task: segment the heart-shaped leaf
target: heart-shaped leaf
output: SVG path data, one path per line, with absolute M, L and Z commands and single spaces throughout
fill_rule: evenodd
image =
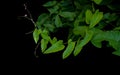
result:
M 86 35 L 85 36 L 75 48 L 74 52 L 74 56 L 77 56 L 81 51 L 83 47 L 84 46 L 91 40 L 93 35 L 93 31 L 89 30 L 90 31 L 86 31 Z
M 86 18 L 86 23 L 89 24 L 90 24 L 91 19 L 93 15 L 91 10 L 88 9 L 85 14 Z
M 54 53 L 60 51 L 64 49 L 66 47 L 63 45 L 63 41 L 61 40 L 58 41 L 50 47 L 45 51 L 44 50 L 44 54 Z
M 96 11 L 93 15 L 90 22 L 90 26 L 88 27 L 92 28 L 100 22 L 103 17 L 103 13 L 98 11 L 97 9 Z
M 42 39 L 41 42 L 41 51 L 44 52 L 47 47 L 48 41 L 49 40 Z
M 68 57 L 72 52 L 73 51 L 75 46 L 75 42 L 69 41 L 68 45 L 64 52 L 63 51 L 62 58 L 64 59 Z
M 36 44 L 38 42 L 40 33 L 42 32 L 41 29 L 35 29 L 33 33 L 33 38 Z

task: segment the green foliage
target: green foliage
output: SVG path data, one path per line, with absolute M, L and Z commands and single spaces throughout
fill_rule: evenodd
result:
M 89 28 L 86 26 L 76 26 L 75 28 L 74 26 L 73 33 L 76 35 L 81 35 L 83 38 L 85 34 L 85 31 Z
M 33 37 L 36 44 L 38 42 L 40 33 L 41 33 L 41 29 L 35 29 L 33 33 Z
M 44 13 L 42 14 L 38 17 L 38 19 L 36 23 L 38 28 L 40 28 L 42 24 L 43 25 L 45 23 L 49 16 L 47 15 L 49 14 Z
M 103 47 L 102 46 L 102 43 L 100 42 L 104 41 L 108 41 L 110 46 L 114 48 L 116 51 L 112 53 L 119 55 L 120 57 L 120 53 L 116 53 L 116 52 L 120 52 L 120 31 L 101 31 L 103 32 L 99 32 L 99 34 L 97 34 L 93 37 L 91 41 L 93 45 L 99 48 Z
M 74 51 L 74 56 L 78 55 L 82 49 L 91 39 L 93 35 L 93 31 L 89 30 L 90 31 L 86 30 L 86 34 L 84 38 L 84 39 L 81 40 L 79 44 L 78 42 L 78 46 L 77 44 Z
M 60 12 L 59 14 L 60 16 L 68 19 L 72 21 L 73 19 L 74 21 L 75 13 L 73 12 Z
M 81 51 L 85 45 L 91 42 L 95 47 L 102 48 L 102 41 L 108 41 L 108 45 L 114 49 L 116 50 L 112 53 L 119 56 L 120 56 L 120 17 L 118 13 L 113 11 L 116 10 L 117 12 L 117 7 L 115 10 L 111 4 L 112 2 L 112 0 L 110 0 L 110 2 L 107 0 L 60 0 L 62 1 L 52 0 L 54 1 L 49 1 L 43 5 L 47 10 L 48 8 L 49 13 L 44 13 L 39 16 L 38 15 L 38 19 L 36 22 L 36 27 L 33 33 L 33 37 L 36 44 L 39 42 L 41 43 L 40 48 L 41 46 L 41 52 L 44 54 L 54 53 L 56 52 L 63 51 L 62 58 L 65 59 L 67 58 L 73 53 L 74 56 L 77 56 Z M 98 8 L 96 9 L 97 5 L 98 6 L 102 7 L 102 5 L 105 5 L 109 8 L 106 8 L 106 10 L 110 10 L 113 12 L 104 12 L 104 10 Z M 67 39 L 60 39 L 54 34 L 60 31 L 62 31 L 63 33 L 64 34 L 56 34 L 63 37 L 67 37 Z M 62 30 L 59 30 L 60 28 L 64 28 L 65 26 L 68 30 L 65 31 L 69 33 L 66 35 Z M 112 26 L 113 29 L 109 30 L 106 29 L 106 26 Z
M 48 40 L 44 39 L 42 39 L 41 42 L 41 49 L 43 53 L 45 50 L 46 50 L 48 42 Z
M 85 14 L 86 16 L 86 24 L 90 24 L 91 19 L 93 15 L 91 10 L 88 9 Z
M 102 1 L 103 0 L 93 0 L 96 4 L 100 4 Z
M 50 7 L 54 6 L 57 2 L 58 1 L 50 1 L 46 3 L 42 6 L 46 7 Z
M 61 40 L 58 41 L 46 50 L 45 49 L 44 54 L 47 54 L 57 52 L 62 50 L 66 47 L 63 45 L 63 41 Z
M 63 53 L 63 59 L 67 58 L 72 52 L 73 51 L 75 46 L 75 42 L 73 42 L 70 40 L 72 39 L 68 40 L 68 45 L 64 52 Z
M 62 27 L 62 23 L 60 18 L 58 14 L 55 18 L 55 23 L 56 27 Z
M 91 16 L 90 25 L 89 27 L 92 28 L 99 23 L 99 22 L 102 18 L 103 17 L 103 13 L 101 12 L 98 11 L 100 10 L 96 10 L 92 17 Z

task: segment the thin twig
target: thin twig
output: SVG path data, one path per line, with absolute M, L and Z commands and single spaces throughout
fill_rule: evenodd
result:
M 34 24 L 35 28 L 37 26 L 33 19 L 33 18 L 29 10 L 28 9 L 26 4 L 24 4 L 25 10 L 29 13 L 27 14 L 31 17 L 23 16 L 29 20 L 32 20 L 30 21 Z
M 37 50 L 40 44 L 40 41 L 35 48 L 34 54 L 36 58 L 40 57 L 37 55 Z
M 31 20 L 29 17 L 25 16 L 17 16 L 21 18 L 22 18 L 22 17 L 27 19 L 28 20 L 32 21 Z M 32 23 L 34 24 L 33 21 Z
M 29 34 L 33 33 L 33 29 L 32 31 L 25 33 L 26 35 Z
M 25 9 L 28 13 L 31 19 L 33 19 L 31 14 L 29 10 L 27 8 L 26 4 L 24 4 Z

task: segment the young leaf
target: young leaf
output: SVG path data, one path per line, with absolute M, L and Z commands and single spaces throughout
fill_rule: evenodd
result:
M 57 38 L 55 37 L 51 40 L 50 41 L 50 42 L 52 45 L 56 43 L 57 42 Z
M 41 49 L 43 53 L 47 47 L 48 41 L 49 40 L 42 39 L 41 42 Z
M 100 4 L 102 1 L 103 0 L 93 0 L 96 4 Z
M 60 51 L 64 49 L 66 47 L 63 45 L 63 41 L 61 40 L 58 41 L 50 47 L 45 51 L 44 50 L 44 54 L 54 53 Z
M 40 33 L 42 32 L 41 29 L 35 29 L 33 33 L 33 38 L 36 44 L 38 42 Z
M 91 19 L 93 15 L 91 10 L 88 9 L 85 14 L 86 18 L 86 23 L 89 24 L 90 24 Z
M 83 47 L 84 46 L 91 40 L 93 35 L 93 31 L 89 30 L 90 31 L 86 31 L 86 35 L 83 40 L 81 40 L 79 44 L 75 47 L 74 54 L 74 56 L 77 56 L 81 51 Z
M 62 22 L 58 14 L 55 19 L 55 23 L 56 27 L 62 27 Z
M 42 6 L 46 7 L 50 7 L 53 6 L 58 2 L 56 1 L 49 1 Z
M 72 39 L 69 39 L 68 42 L 68 44 L 72 42 Z
M 69 41 L 68 45 L 64 52 L 63 51 L 62 58 L 64 59 L 68 57 L 72 52 L 73 51 L 75 46 L 75 42 Z
M 92 28 L 97 24 L 98 24 L 103 17 L 103 13 L 98 11 L 97 9 L 96 11 L 93 15 L 91 19 L 90 26 L 88 27 Z

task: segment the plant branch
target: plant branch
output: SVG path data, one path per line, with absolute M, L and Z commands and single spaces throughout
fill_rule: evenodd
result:
M 40 44 L 40 41 L 35 48 L 34 54 L 36 58 L 40 57 L 37 55 L 37 50 Z
M 32 31 L 30 31 L 24 34 L 27 34 L 25 35 L 33 33 L 33 29 Z
M 36 27 L 37 26 L 33 19 L 33 18 L 29 10 L 28 9 L 26 4 L 24 4 L 25 10 L 29 13 L 27 14 L 31 17 L 27 17 L 27 15 L 23 16 L 26 18 L 31 21 L 34 25 Z

